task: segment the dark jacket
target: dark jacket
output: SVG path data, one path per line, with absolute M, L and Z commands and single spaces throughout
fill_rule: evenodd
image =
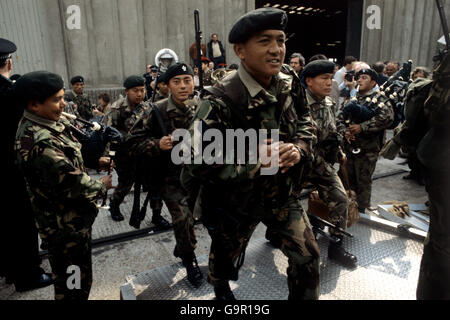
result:
M 214 59 L 212 46 L 213 41 L 211 40 L 210 40 L 207 45 L 207 54 L 210 59 Z M 226 56 L 225 50 L 220 40 L 216 41 L 219 43 L 220 50 L 221 52 L 223 57 L 225 58 Z

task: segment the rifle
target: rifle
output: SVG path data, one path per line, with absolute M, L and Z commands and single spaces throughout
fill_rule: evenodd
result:
M 326 226 L 347 236 L 353 238 L 354 236 L 341 228 L 323 219 L 312 214 L 308 213 L 308 217 L 313 228 L 313 231 L 315 234 L 318 233 L 324 236 L 328 239 L 333 242 L 337 242 L 338 240 L 337 238 L 333 236 L 328 234 L 323 230 L 325 226 Z
M 197 51 L 197 64 L 199 75 L 199 82 L 200 90 L 204 89 L 203 88 L 203 72 L 201 62 L 201 49 L 202 31 L 200 31 L 199 10 L 195 9 L 194 12 L 195 32 L 196 43 Z

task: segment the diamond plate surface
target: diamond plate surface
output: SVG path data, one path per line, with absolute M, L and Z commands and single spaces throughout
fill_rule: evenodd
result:
M 419 241 L 403 238 L 391 233 L 374 229 L 362 224 L 356 224 L 348 230 L 354 234 L 354 238 L 348 238 L 344 248 L 358 257 L 358 267 L 353 270 L 346 269 L 327 259 L 328 242 L 324 237 L 318 240 L 321 251 L 321 300 L 366 300 L 370 299 L 379 300 L 402 300 L 415 299 L 415 294 L 423 246 Z M 286 272 L 288 266 L 287 259 L 280 251 L 269 246 L 264 238 L 259 238 L 251 241 L 247 249 L 245 262 L 239 273 L 239 281 L 229 283 L 236 297 L 242 300 L 285 300 L 288 295 Z M 186 273 L 181 263 L 177 263 L 137 274 L 128 277 L 127 282 L 132 285 L 138 300 L 210 300 L 214 298 L 213 288 L 205 281 L 200 288 L 196 289 L 191 286 L 186 277 Z M 205 278 L 207 273 L 208 255 L 203 255 L 197 259 Z

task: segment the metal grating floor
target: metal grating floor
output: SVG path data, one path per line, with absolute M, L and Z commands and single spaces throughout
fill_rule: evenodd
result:
M 346 269 L 327 259 L 328 241 L 322 237 L 318 240 L 321 251 L 321 300 L 416 300 L 415 294 L 423 246 L 420 241 L 400 237 L 396 234 L 371 228 L 363 223 L 358 223 L 348 230 L 355 235 L 354 239 L 346 239 L 346 249 L 358 257 L 358 267 L 353 270 Z M 241 268 L 239 281 L 229 283 L 237 299 L 242 300 L 283 300 L 287 298 L 288 292 L 286 277 L 287 259 L 281 252 L 267 244 L 266 240 L 259 238 L 251 241 L 247 249 L 245 265 Z M 122 299 L 155 300 L 210 300 L 214 298 L 212 287 L 205 281 L 200 288 L 194 289 L 187 280 L 185 271 L 180 262 L 127 277 L 127 283 L 121 287 Z M 206 278 L 208 256 L 204 255 L 198 258 L 199 264 Z

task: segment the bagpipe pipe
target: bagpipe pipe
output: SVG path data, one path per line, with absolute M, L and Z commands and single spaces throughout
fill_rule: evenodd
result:
M 407 92 L 410 81 L 410 76 L 412 68 L 412 61 L 410 60 L 404 63 L 401 69 L 389 78 L 380 88 L 376 95 L 372 97 L 368 97 L 362 105 L 358 103 L 355 96 L 348 104 L 343 107 L 342 112 L 343 117 L 347 125 L 354 124 L 359 124 L 369 120 L 376 116 L 380 109 L 384 108 L 388 103 L 394 108 L 394 122 L 388 129 L 392 129 L 396 127 L 404 120 L 403 107 L 404 106 L 403 102 Z M 358 154 L 361 150 L 358 148 L 354 148 L 353 153 Z

